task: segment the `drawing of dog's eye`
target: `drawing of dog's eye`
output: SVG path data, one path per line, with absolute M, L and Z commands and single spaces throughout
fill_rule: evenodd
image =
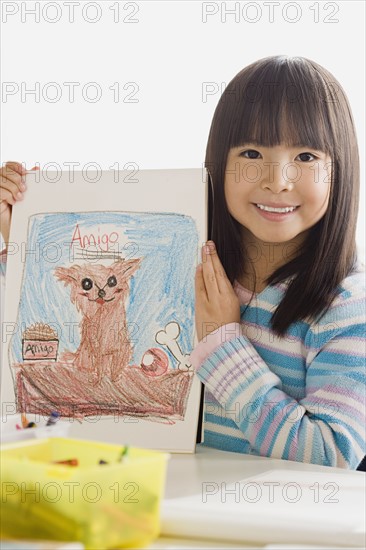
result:
M 93 286 L 93 281 L 89 278 L 84 278 L 81 283 L 83 289 L 87 291 L 88 290 L 90 290 Z
M 117 280 L 115 276 L 111 276 L 110 278 L 109 276 L 107 283 L 109 287 L 113 287 L 117 285 Z

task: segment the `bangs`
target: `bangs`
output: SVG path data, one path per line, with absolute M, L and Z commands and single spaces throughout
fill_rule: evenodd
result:
M 234 124 L 231 125 L 232 133 L 229 139 L 230 147 L 236 147 L 246 143 L 251 143 L 268 147 L 284 144 L 289 147 L 307 146 L 330 154 L 333 148 L 331 117 L 329 110 L 329 101 L 333 102 L 337 99 L 331 97 L 332 91 L 317 70 L 310 65 L 303 63 L 297 57 L 275 65 L 259 65 L 249 78 L 247 74 L 243 75 L 244 84 L 240 86 L 240 78 L 235 85 L 240 87 L 240 93 L 236 94 L 236 101 L 231 106 Z M 228 95 L 233 96 L 228 84 Z
M 272 272 L 265 282 L 270 286 L 293 278 L 271 320 L 272 329 L 279 336 L 284 336 L 292 323 L 311 318 L 317 319 L 327 311 L 343 280 L 356 266 L 357 250 L 355 237 L 359 204 L 360 176 L 358 147 L 354 121 L 347 97 L 342 87 L 331 73 L 310 59 L 280 55 L 263 58 L 242 69 L 227 85 L 216 107 L 211 125 L 206 149 L 205 166 L 208 176 L 208 203 L 207 236 L 214 241 L 225 272 L 232 285 L 244 275 L 254 274 L 254 289 L 257 281 L 255 260 L 249 257 L 247 246 L 252 239 L 242 232 L 246 224 L 239 223 L 231 214 L 228 208 L 225 187 L 227 165 L 230 149 L 249 143 L 265 147 L 283 146 L 293 148 L 315 149 L 329 155 L 332 163 L 331 181 L 323 180 L 329 187 L 329 200 L 324 216 L 311 226 L 296 256 L 273 268 Z M 239 169 L 234 171 L 242 182 L 239 162 Z

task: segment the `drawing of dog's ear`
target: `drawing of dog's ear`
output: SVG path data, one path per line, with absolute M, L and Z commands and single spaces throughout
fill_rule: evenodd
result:
M 54 273 L 57 278 L 65 283 L 65 286 L 69 284 L 73 284 L 78 280 L 79 266 L 73 266 L 69 268 L 61 267 L 59 267 L 55 269 Z
M 126 280 L 130 278 L 137 270 L 140 266 L 142 262 L 142 258 L 137 259 L 133 259 L 124 261 L 119 260 L 112 265 L 112 268 L 116 274 Z

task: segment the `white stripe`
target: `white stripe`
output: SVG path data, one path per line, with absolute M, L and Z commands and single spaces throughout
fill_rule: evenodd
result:
M 354 325 L 359 324 L 365 324 L 365 314 L 356 314 L 356 313 L 351 317 L 345 317 L 344 319 L 340 319 L 337 317 L 334 319 L 330 318 L 325 320 L 323 319 L 320 323 L 316 325 L 316 334 L 314 334 L 314 340 L 320 334 L 328 331 L 334 328 L 338 329 L 339 328 L 350 328 Z
M 305 428 L 306 432 L 305 435 L 304 456 L 303 462 L 308 463 L 312 462 L 311 461 L 312 456 L 313 438 L 313 428 L 310 423 L 305 423 Z M 304 433 L 304 430 L 302 430 L 302 433 Z
M 356 355 L 362 357 L 365 355 L 365 342 L 363 338 L 359 337 L 347 337 L 337 336 L 329 342 L 331 343 L 326 347 L 326 351 L 334 352 L 340 355 L 345 355 L 345 359 L 349 355 Z

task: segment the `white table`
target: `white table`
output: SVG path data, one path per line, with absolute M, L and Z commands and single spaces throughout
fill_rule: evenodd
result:
M 313 472 L 315 476 L 322 472 L 332 477 L 332 473 L 342 476 L 349 485 L 359 481 L 361 487 L 366 473 L 314 465 L 227 452 L 219 451 L 198 445 L 196 454 L 172 454 L 168 464 L 167 479 L 164 498 L 163 507 L 172 499 L 201 494 L 203 484 L 208 482 L 219 485 L 223 483 L 229 485 L 247 478 L 255 477 L 271 470 L 290 472 Z M 149 546 L 149 550 L 163 550 L 214 549 L 219 548 L 236 549 L 243 548 L 275 550 L 284 549 L 288 550 L 305 549 L 324 549 L 335 550 L 335 545 L 328 546 L 324 544 L 310 545 L 264 543 L 232 543 L 223 539 L 209 540 L 198 536 L 194 538 L 166 536 L 163 529 L 160 537 Z M 338 544 L 337 549 L 355 550 L 355 546 L 342 546 Z M 69 549 L 79 547 L 81 545 L 74 545 Z M 313 513 L 316 514 L 316 506 Z M 363 549 L 366 545 L 360 545 Z M 57 543 L 58 548 L 62 547 Z M 70 547 L 65 545 L 65 549 Z
M 221 451 L 198 445 L 196 454 L 172 454 L 168 466 L 164 503 L 169 499 L 202 493 L 202 484 L 209 482 L 216 484 L 232 484 L 247 477 L 257 476 L 269 470 L 281 470 L 285 472 L 297 471 L 320 472 L 345 476 L 351 476 L 354 484 L 355 476 L 359 476 L 361 484 L 366 473 L 296 462 Z M 217 540 L 210 541 L 202 539 L 174 538 L 164 535 L 164 528 L 160 538 L 150 545 L 150 549 L 218 548 L 286 548 L 290 549 L 300 548 L 300 545 L 289 544 L 285 545 L 265 544 L 236 544 Z M 321 546 L 302 545 L 301 548 L 328 548 L 325 545 Z M 337 548 L 345 548 L 344 545 Z

